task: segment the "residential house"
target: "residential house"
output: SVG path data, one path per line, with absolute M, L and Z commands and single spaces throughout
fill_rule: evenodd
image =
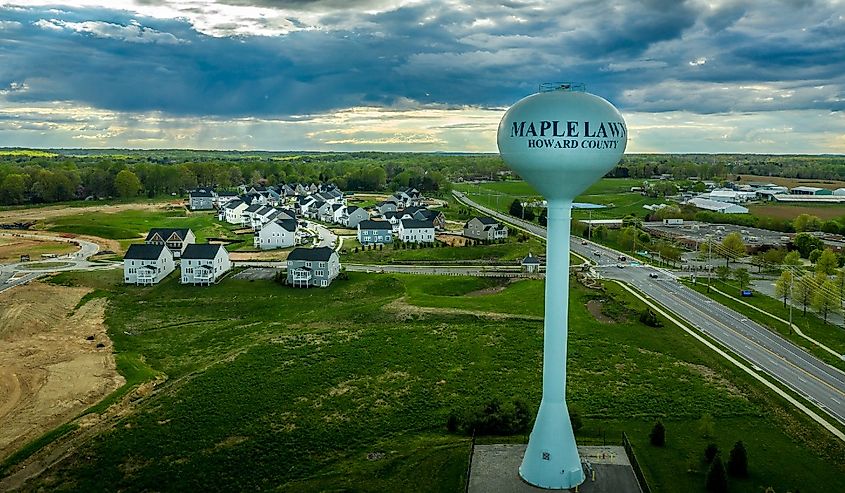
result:
M 254 215 L 265 206 L 257 201 L 253 201 L 253 203 L 246 208 L 243 212 L 242 216 L 241 225 L 246 227 L 248 226 L 252 226 Z
M 174 258 L 179 258 L 187 246 L 196 242 L 196 238 L 194 234 L 190 229 L 184 228 L 177 229 L 175 228 L 152 228 L 145 239 L 145 244 L 162 245 L 168 246 Z
M 316 202 L 310 207 L 308 211 L 309 215 L 312 219 L 323 220 L 328 217 L 330 219 L 332 216 L 332 204 L 325 202 Z
M 394 201 L 383 201 L 376 203 L 375 208 L 379 214 L 383 214 L 387 212 L 397 212 L 397 203 Z
M 175 262 L 171 251 L 163 244 L 131 244 L 124 257 L 124 280 L 126 284 L 147 285 L 157 284 L 175 269 Z
M 399 239 L 404 242 L 421 243 L 433 243 L 435 240 L 435 234 L 433 222 L 410 219 L 402 219 L 399 223 Z
M 413 217 L 414 219 L 431 221 L 437 230 L 445 230 L 445 215 L 440 210 L 434 209 L 429 209 L 424 207 L 417 210 Z
M 180 262 L 181 278 L 181 284 L 208 285 L 216 283 L 233 267 L 229 255 L 224 246 L 219 244 L 192 244 L 187 247 Z
M 379 244 L 392 243 L 393 239 L 393 226 L 387 221 L 363 220 L 358 223 L 357 227 L 358 231 L 357 236 L 358 240 L 362 245 L 373 244 Z
M 242 224 L 243 219 L 242 219 L 244 211 L 250 206 L 239 199 L 234 199 L 226 204 L 223 208 L 224 216 L 225 221 L 230 224 Z
M 213 191 L 209 189 L 197 189 L 189 192 L 189 210 L 214 210 L 214 201 L 215 195 Z
M 331 205 L 331 215 L 326 217 L 323 221 L 339 224 L 341 223 L 341 217 L 343 216 L 345 208 L 343 204 L 337 203 Z
M 390 222 L 393 228 L 394 233 L 398 233 L 399 229 L 399 224 L 402 218 L 402 212 L 387 212 L 382 215 L 386 221 Z
M 223 207 L 228 203 L 233 200 L 237 199 L 238 195 L 233 192 L 215 192 L 214 205 L 219 209 Z
M 251 226 L 254 232 L 260 230 L 262 226 L 279 215 L 279 210 L 271 206 L 265 206 L 255 211 L 251 216 Z
M 299 287 L 327 287 L 340 272 L 340 264 L 338 255 L 331 247 L 322 247 L 318 248 L 296 248 L 289 255 L 287 259 L 287 283 L 292 286 Z
M 523 271 L 529 273 L 539 273 L 540 265 L 540 260 L 529 252 L 528 256 L 525 257 L 521 262 L 521 266 Z
M 472 218 L 465 223 L 463 233 L 464 237 L 487 241 L 492 241 L 507 238 L 508 231 L 505 226 L 494 219 L 486 216 Z
M 343 214 L 341 218 L 341 224 L 342 224 L 350 228 L 356 228 L 360 222 L 369 219 L 369 213 L 362 208 L 355 206 L 346 206 Z
M 264 225 L 254 236 L 254 246 L 263 250 L 291 247 L 296 244 L 298 222 L 295 219 L 285 218 L 276 219 Z

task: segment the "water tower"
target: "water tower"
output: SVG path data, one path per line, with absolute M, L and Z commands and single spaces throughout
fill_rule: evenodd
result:
M 573 199 L 615 166 L 623 155 L 627 141 L 627 128 L 621 115 L 615 107 L 601 97 L 585 92 L 583 84 L 541 84 L 540 91 L 517 102 L 505 114 L 499 126 L 497 141 L 504 162 L 546 198 L 548 207 L 543 369 L 543 392 L 539 410 L 519 472 L 526 482 L 539 487 L 553 489 L 572 488 L 584 482 L 584 474 L 578 453 L 565 399 L 567 341 L 568 337 L 568 304 L 571 207 Z

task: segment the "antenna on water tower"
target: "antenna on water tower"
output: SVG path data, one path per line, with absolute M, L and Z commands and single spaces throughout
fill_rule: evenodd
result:
M 627 127 L 619 111 L 603 98 L 586 92 L 583 84 L 567 83 L 546 83 L 540 85 L 539 92 L 520 100 L 507 111 L 499 125 L 497 141 L 501 156 L 506 164 L 547 199 L 547 259 L 545 295 L 543 373 L 543 394 L 538 413 L 519 472 L 521 477 L 530 484 L 548 489 L 569 489 L 581 484 L 585 478 L 578 453 L 565 399 L 568 316 L 569 260 L 571 208 L 573 199 L 615 166 L 623 155 L 627 141 Z

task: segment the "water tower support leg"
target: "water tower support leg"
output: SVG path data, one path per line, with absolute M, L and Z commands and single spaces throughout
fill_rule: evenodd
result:
M 568 336 L 569 264 L 571 201 L 550 201 L 548 202 L 547 259 L 545 295 L 544 351 L 543 362 L 543 394 L 539 410 L 519 473 L 526 482 L 539 487 L 551 489 L 569 489 L 581 484 L 585 478 L 578 453 L 565 399 L 567 342 Z

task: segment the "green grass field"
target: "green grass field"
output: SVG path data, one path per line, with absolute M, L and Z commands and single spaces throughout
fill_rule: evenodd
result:
M 604 209 L 594 209 L 590 212 L 583 209 L 573 209 L 573 218 L 584 219 L 590 217 L 594 219 L 617 219 L 633 213 L 641 218 L 646 211 L 641 206 L 651 204 L 662 203 L 666 200 L 645 197 L 636 192 L 630 192 L 631 187 L 642 186 L 643 179 L 604 178 L 597 182 L 576 198 L 575 202 L 582 202 L 605 205 Z M 543 199 L 524 181 L 507 181 L 476 184 L 454 184 L 455 189 L 468 193 L 471 199 L 481 204 L 506 213 L 510 205 L 516 198 L 530 201 Z
M 183 209 L 174 209 L 167 211 L 135 210 L 126 210 L 119 213 L 110 213 L 96 212 L 63 216 L 52 219 L 45 225 L 47 230 L 89 235 L 118 240 L 141 240 L 151 228 L 191 228 L 200 243 L 211 237 L 237 238 L 229 224 L 218 221 L 213 213 L 189 213 Z
M 462 247 L 448 247 L 409 249 L 398 249 L 391 245 L 385 245 L 383 249 L 352 251 L 359 244 L 355 241 L 348 243 L 345 239 L 343 249 L 347 250 L 346 254 L 341 255 L 341 262 L 384 264 L 394 262 L 412 262 L 416 261 L 429 262 L 441 261 L 446 262 L 474 260 L 485 260 L 498 263 L 515 264 L 530 252 L 536 255 L 545 253 L 545 244 L 533 237 L 529 237 L 526 241 L 517 241 L 516 237 L 512 236 L 505 243 L 499 244 L 466 246 Z
M 120 272 L 58 275 L 53 282 L 91 286 L 109 298 L 106 320 L 118 357 L 145 362 L 139 374 L 166 373 L 167 383 L 129 415 L 26 488 L 31 491 L 260 490 L 297 491 L 462 491 L 469 452 L 469 438 L 445 432 L 447 414 L 476 408 L 492 397 L 523 399 L 536 409 L 540 397 L 542 340 L 542 281 L 523 280 L 505 285 L 490 279 L 362 274 L 353 273 L 326 289 L 295 290 L 267 281 L 228 280 L 206 289 L 181 286 L 173 275 L 154 288 L 127 287 L 120 284 Z M 584 426 L 578 433 L 580 443 L 618 442 L 621 431 L 628 431 L 654 491 L 704 492 L 702 453 L 709 440 L 719 443 L 725 456 L 734 441 L 743 440 L 748 448 L 751 478 L 731 481 L 730 492 L 760 492 L 770 485 L 777 491 L 831 491 L 831 486 L 845 484 L 845 447 L 675 327 L 649 328 L 636 319 L 641 305 L 612 283 L 605 294 L 573 286 L 570 299 L 571 315 L 568 392 L 570 405 L 584 415 Z M 667 447 L 648 446 L 648 431 L 658 416 L 667 424 Z M 618 321 L 600 324 L 585 307 L 588 301 L 603 302 L 602 312 Z M 702 415 L 713 415 L 714 437 L 702 438 L 698 423 Z M 489 314 L 462 315 L 454 310 L 471 310 Z M 384 454 L 369 461 L 369 453 Z

